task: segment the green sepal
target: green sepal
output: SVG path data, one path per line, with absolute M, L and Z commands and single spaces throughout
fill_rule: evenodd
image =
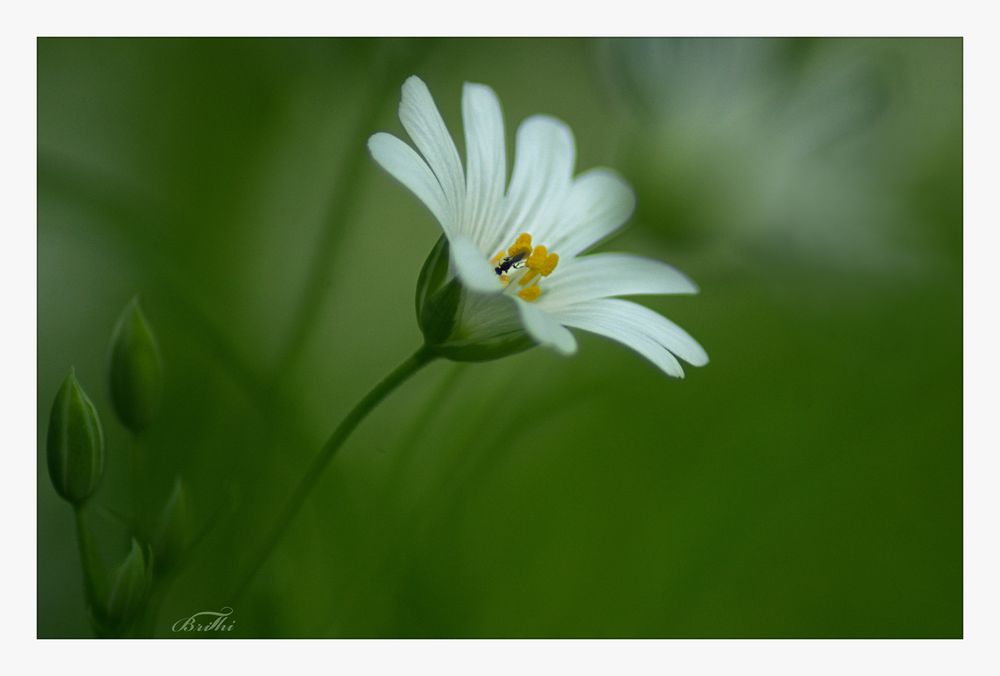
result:
M 144 604 L 151 580 L 152 568 L 152 552 L 146 553 L 134 538 L 131 544 L 130 551 L 117 571 L 105 604 L 105 620 L 109 626 L 120 630 L 126 628 L 135 620 Z
M 433 345 L 445 341 L 454 328 L 457 310 L 461 299 L 462 289 L 456 278 L 448 282 L 449 266 L 449 245 L 446 237 L 441 236 L 425 260 L 418 277 L 415 300 L 418 323 L 427 344 Z
M 491 361 L 522 352 L 537 345 L 527 334 L 521 333 L 477 342 L 449 342 L 433 347 L 435 354 L 453 361 L 464 362 L 476 362 Z
M 50 416 L 47 443 L 47 460 L 50 477 L 57 492 L 61 497 L 78 506 L 91 496 L 97 487 L 103 474 L 104 464 L 104 436 L 99 417 L 93 404 L 77 381 L 72 369 L 59 390 L 54 400 Z
M 136 297 L 126 307 L 119 319 L 112 336 L 110 353 L 109 376 L 111 399 L 116 413 L 122 424 L 133 432 L 138 433 L 146 429 L 153 420 L 159 405 L 163 384 L 163 373 L 162 362 L 157 341 Z

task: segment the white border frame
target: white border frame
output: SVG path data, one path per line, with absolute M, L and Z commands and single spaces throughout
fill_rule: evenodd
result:
M 5 437 L 2 499 L 5 591 L 2 636 L 8 665 L 31 664 L 31 671 L 46 673 L 177 673 L 180 669 L 204 672 L 259 673 L 316 667 L 339 673 L 415 672 L 508 674 L 513 671 L 607 673 L 779 673 L 842 674 L 847 670 L 864 673 L 979 673 L 996 669 L 997 605 L 997 492 L 990 483 L 997 473 L 996 399 L 991 388 L 998 380 L 997 284 L 998 220 L 990 200 L 997 181 L 997 145 L 996 42 L 987 11 L 968 3 L 846 1 L 827 5 L 785 2 L 665 4 L 652 13 L 649 2 L 622 0 L 587 11 L 579 3 L 558 5 L 532 0 L 510 0 L 492 7 L 465 2 L 355 3 L 348 7 L 331 2 L 214 2 L 180 0 L 162 4 L 127 2 L 40 2 L 5 8 L 2 72 L 6 97 L 2 111 L 4 200 L 0 272 L 4 321 L 0 413 Z M 961 641 L 316 641 L 185 641 L 133 641 L 113 645 L 94 641 L 35 641 L 35 522 L 23 516 L 35 506 L 35 483 L 14 477 L 35 477 L 36 250 L 35 155 L 35 40 L 38 35 L 311 35 L 348 29 L 354 35 L 643 35 L 964 35 L 965 181 L 965 382 L 965 639 Z

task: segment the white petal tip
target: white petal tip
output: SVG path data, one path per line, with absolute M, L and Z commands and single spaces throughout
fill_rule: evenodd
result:
M 559 354 L 566 357 L 572 356 L 576 354 L 578 350 L 578 347 L 575 340 L 570 344 L 550 344 L 550 346 Z
M 690 342 L 686 349 L 681 354 L 675 353 L 691 366 L 698 367 L 706 366 L 709 362 L 709 356 L 702 346 L 688 335 Z
M 480 83 L 466 81 L 463 84 L 463 90 L 466 92 L 483 92 L 493 94 L 493 89 L 487 85 Z
M 577 341 L 571 332 L 554 318 L 537 306 L 519 299 L 515 299 L 517 304 L 525 330 L 537 344 L 552 348 L 557 352 L 565 356 L 569 356 L 577 352 Z
M 554 325 L 547 330 L 544 340 L 541 344 L 553 350 L 562 356 L 567 357 L 575 355 L 578 351 L 578 344 L 576 339 L 572 332 L 557 322 L 553 321 Z
M 557 332 L 551 333 L 543 339 L 539 341 L 540 345 L 550 348 L 561 356 L 568 357 L 575 355 L 578 350 L 578 345 L 573 334 L 566 330 L 565 333 Z
M 373 156 L 378 154 L 387 144 L 391 143 L 390 139 L 394 138 L 392 135 L 385 132 L 377 132 L 369 137 L 367 141 L 367 147 Z
M 534 114 L 524 119 L 521 124 L 527 129 L 535 129 L 552 128 L 564 133 L 573 134 L 568 124 L 560 119 L 550 115 L 544 114 Z

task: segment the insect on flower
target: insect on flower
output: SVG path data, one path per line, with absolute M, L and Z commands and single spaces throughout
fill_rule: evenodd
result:
M 505 256 L 500 263 L 494 270 L 497 275 L 502 276 L 510 270 L 513 269 L 520 269 L 524 264 L 524 260 L 528 254 L 524 253 L 519 253 L 512 256 Z

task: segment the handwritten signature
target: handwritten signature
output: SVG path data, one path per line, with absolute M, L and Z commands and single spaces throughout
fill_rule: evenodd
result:
M 236 624 L 235 619 L 231 618 L 233 611 L 231 607 L 226 606 L 219 611 L 200 611 L 190 616 L 178 619 L 172 626 L 172 632 L 225 632 L 232 631 Z

